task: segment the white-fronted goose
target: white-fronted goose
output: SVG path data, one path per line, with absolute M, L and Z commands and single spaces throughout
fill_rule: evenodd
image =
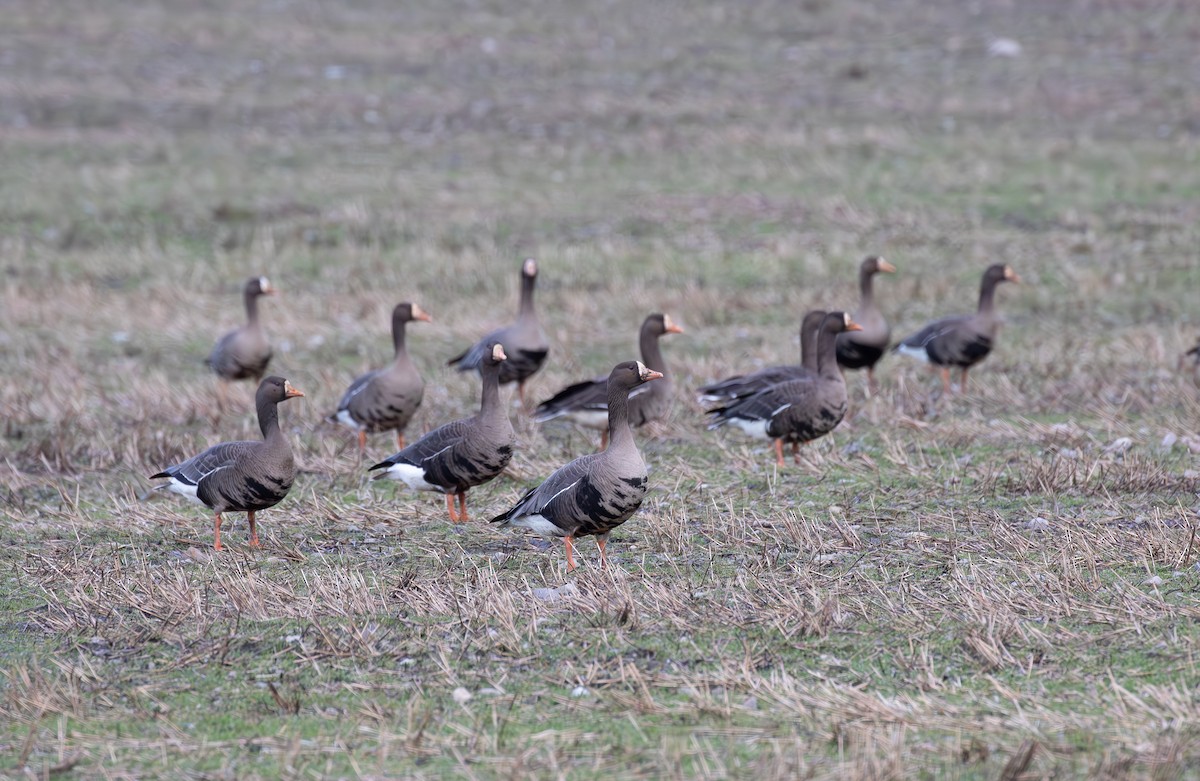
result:
M 256 393 L 256 406 L 259 425 L 264 438 L 260 441 L 240 441 L 220 443 L 177 465 L 171 466 L 151 477 L 169 479 L 165 487 L 215 511 L 214 548 L 221 551 L 222 512 L 247 512 L 251 535 L 250 547 L 260 547 L 256 526 L 256 512 L 273 507 L 287 495 L 296 473 L 290 443 L 279 427 L 277 405 L 286 399 L 305 395 L 283 378 L 271 376 L 263 380 Z
M 615 366 L 607 380 L 607 406 L 609 445 L 605 450 L 578 458 L 558 469 L 539 486 L 530 490 L 508 511 L 492 519 L 503 527 L 525 527 L 547 537 L 565 538 L 568 570 L 574 570 L 573 540 L 578 537 L 595 535 L 600 549 L 602 567 L 606 566 L 605 547 L 609 533 L 632 516 L 641 505 L 647 490 L 647 468 L 636 446 L 629 420 L 629 395 L 631 390 L 648 381 L 661 378 L 662 374 L 634 360 Z
M 431 322 L 431 317 L 416 304 L 405 302 L 394 307 L 392 318 L 392 332 L 394 348 L 394 360 L 390 366 L 364 374 L 353 381 L 340 401 L 338 411 L 329 418 L 357 430 L 360 454 L 365 451 L 367 434 L 395 429 L 399 449 L 405 448 L 404 429 L 421 404 L 424 391 L 424 381 L 406 349 L 406 324 L 412 321 Z
M 449 519 L 455 523 L 467 521 L 466 490 L 489 481 L 501 473 L 510 461 L 513 450 L 514 430 L 499 397 L 499 379 L 501 367 L 506 361 L 506 351 L 499 342 L 487 345 L 486 356 L 481 363 L 482 395 L 480 411 L 476 415 L 448 423 L 426 434 L 413 444 L 369 469 L 373 470 L 384 469 L 374 479 L 390 478 L 403 481 L 413 490 L 437 491 L 445 494 Z M 462 509 L 456 513 L 454 499 L 456 494 Z
M 751 395 L 769 386 L 782 382 L 815 377 L 818 371 L 817 342 L 822 322 L 826 314 L 825 310 L 810 310 L 803 318 L 800 330 L 801 354 L 801 364 L 768 367 L 745 375 L 738 375 L 699 388 L 699 402 L 704 403 L 718 403 L 727 404 L 736 399 Z
M 951 393 L 950 368 L 956 366 L 961 367 L 961 392 L 966 393 L 969 368 L 984 359 L 992 349 L 999 325 L 994 301 L 996 288 L 1002 282 L 1021 282 L 1018 276 L 1008 265 L 994 264 L 986 269 L 982 278 L 977 314 L 942 318 L 927 325 L 895 346 L 894 350 L 930 363 L 940 368 L 944 392 Z
M 629 420 L 632 427 L 637 428 L 664 418 L 670 409 L 673 387 L 658 340 L 662 335 L 683 333 L 683 329 L 676 325 L 667 314 L 651 314 L 644 321 L 639 332 L 639 342 L 643 364 L 662 375 L 662 381 L 637 386 L 629 394 Z M 602 430 L 600 449 L 606 448 L 608 437 L 608 377 L 604 376 L 570 385 L 537 407 L 533 416 L 534 421 L 539 423 L 561 417 L 565 417 L 583 426 Z
M 841 422 L 847 409 L 847 395 L 845 383 L 836 363 L 836 338 L 838 334 L 859 329 L 847 313 L 834 311 L 827 314 L 822 322 L 818 339 L 818 373 L 815 378 L 785 381 L 765 388 L 752 395 L 737 399 L 727 406 L 709 411 L 713 418 L 708 428 L 713 429 L 726 425 L 734 425 L 750 435 L 774 440 L 777 465 L 784 465 L 783 442 L 791 442 L 794 459 L 799 463 L 799 445 L 827 434 Z
M 227 333 L 218 340 L 205 363 L 217 374 L 221 381 L 218 388 L 220 407 L 224 407 L 227 382 L 248 379 L 258 382 L 264 374 L 272 356 L 272 349 L 259 322 L 258 311 L 258 297 L 262 295 L 274 295 L 276 291 L 271 285 L 266 276 L 250 278 L 242 289 L 247 321 L 245 325 Z
M 890 326 L 875 302 L 873 292 L 873 280 L 876 273 L 894 273 L 896 268 L 882 257 L 871 256 L 862 261 L 859 272 L 860 302 L 857 310 L 852 313 L 851 318 L 863 330 L 843 333 L 837 337 L 836 352 L 838 364 L 845 369 L 867 369 L 869 389 L 873 392 L 877 389 L 873 368 L 888 347 L 891 331 Z
M 549 349 L 548 340 L 539 320 L 534 304 L 534 293 L 537 274 L 537 263 L 532 259 L 526 259 L 522 265 L 519 315 L 514 323 L 491 332 L 461 354 L 449 360 L 448 365 L 457 365 L 459 371 L 477 370 L 488 352 L 488 345 L 495 342 L 503 344 L 509 357 L 502 365 L 499 378 L 501 384 L 517 382 L 522 408 L 526 408 L 524 382 L 544 365 Z

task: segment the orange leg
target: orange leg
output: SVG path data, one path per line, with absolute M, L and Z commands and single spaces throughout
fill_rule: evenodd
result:
M 607 448 L 608 440 L 608 432 L 606 428 L 602 433 L 601 438 L 600 446 L 599 450 L 603 451 Z
M 800 453 L 800 442 L 792 442 L 792 451 L 793 459 L 796 464 L 801 464 Z
M 469 520 L 467 512 L 466 491 L 459 491 L 458 496 L 459 502 L 461 507 L 459 519 L 460 521 L 465 522 Z
M 458 523 L 460 521 L 456 511 L 454 501 L 454 494 L 449 492 L 445 493 L 447 508 L 450 520 L 454 523 Z
M 218 551 L 223 550 L 220 537 L 221 526 L 222 522 L 221 513 L 215 513 L 214 534 L 214 549 Z
M 600 551 L 601 565 L 602 569 L 607 569 L 606 549 L 607 537 L 605 536 L 597 536 L 597 543 Z
M 398 447 L 401 451 L 406 447 L 404 434 L 402 430 L 397 430 L 397 438 Z
M 360 458 L 365 452 L 367 437 L 366 430 L 359 428 L 358 435 L 359 452 Z
M 960 392 L 965 395 L 967 391 L 968 368 L 964 367 L 961 374 L 961 385 Z
M 782 439 L 775 439 L 774 443 L 774 447 L 776 455 L 777 466 L 783 467 L 785 464 L 783 453 L 783 444 Z
M 950 370 L 947 366 L 940 369 L 943 385 L 944 394 L 948 395 L 951 393 Z
M 260 548 L 260 542 L 257 533 L 255 511 L 248 511 L 248 520 L 251 533 L 250 542 L 250 547 L 255 548 Z
M 564 537 L 566 547 L 567 563 L 567 571 L 570 572 L 574 570 L 576 566 L 573 556 L 573 541 L 572 536 L 569 535 Z

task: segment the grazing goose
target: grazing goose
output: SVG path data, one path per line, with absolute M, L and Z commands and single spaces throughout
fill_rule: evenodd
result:
M 480 369 L 482 381 L 482 397 L 480 411 L 474 416 L 451 422 L 429 432 L 413 444 L 374 466 L 370 470 L 384 469 L 374 479 L 389 478 L 404 481 L 411 489 L 443 492 L 446 496 L 447 509 L 450 520 L 455 523 L 468 521 L 466 491 L 491 480 L 502 472 L 512 458 L 514 430 L 499 397 L 499 379 L 502 365 L 508 359 L 501 343 L 488 344 Z M 454 499 L 456 494 L 462 510 L 456 513 Z
M 602 567 L 606 567 L 605 547 L 609 533 L 632 516 L 641 505 L 647 490 L 647 468 L 636 446 L 629 421 L 629 392 L 645 382 L 661 378 L 662 374 L 635 360 L 615 366 L 607 380 L 607 406 L 609 445 L 604 451 L 580 457 L 558 469 L 539 486 L 529 491 L 508 511 L 492 519 L 502 527 L 526 527 L 544 536 L 565 538 L 568 571 L 574 570 L 573 541 L 576 537 L 595 535 L 600 549 Z
M 994 302 L 996 287 L 1003 282 L 1020 283 L 1019 277 L 1008 265 L 994 264 L 984 271 L 976 314 L 943 318 L 930 323 L 895 346 L 894 350 L 930 363 L 940 368 L 945 393 L 951 393 L 950 366 L 961 366 L 961 392 L 966 393 L 968 371 L 970 367 L 984 359 L 992 349 L 999 324 Z
M 817 341 L 822 321 L 827 313 L 823 310 L 810 310 L 803 318 L 800 330 L 801 352 L 801 364 L 797 366 L 772 366 L 744 375 L 737 375 L 700 388 L 699 402 L 704 403 L 726 403 L 752 394 L 777 383 L 814 377 L 818 372 L 817 352 Z
M 516 321 L 487 335 L 467 350 L 448 361 L 448 365 L 457 365 L 459 371 L 477 370 L 488 353 L 488 345 L 494 342 L 502 343 L 510 357 L 502 366 L 499 378 L 501 384 L 517 382 L 522 408 L 526 408 L 524 388 L 525 381 L 542 367 L 549 350 L 548 340 L 539 320 L 534 304 L 534 294 L 537 272 L 537 263 L 532 259 L 526 259 L 522 265 L 521 276 L 522 282 L 519 312 Z
M 364 374 L 353 381 L 342 398 L 337 411 L 330 419 L 357 430 L 360 456 L 365 450 L 367 434 L 395 429 L 399 449 L 405 448 L 404 429 L 423 401 L 424 383 L 406 348 L 406 324 L 412 321 L 431 322 L 431 317 L 416 304 L 404 302 L 397 305 L 392 313 L 392 332 L 394 347 L 394 361 L 389 367 Z
M 670 410 L 673 386 L 660 349 L 659 339 L 662 335 L 683 333 L 683 329 L 676 325 L 667 314 L 650 314 L 640 328 L 639 343 L 644 364 L 664 377 L 662 381 L 634 388 L 629 395 L 629 424 L 635 428 L 663 419 Z M 534 421 L 540 423 L 560 417 L 565 417 L 583 426 L 602 430 L 600 450 L 605 449 L 608 439 L 607 376 L 570 385 L 537 407 L 533 416 Z
M 260 295 L 274 295 L 277 291 L 271 285 L 266 276 L 248 279 L 242 292 L 248 322 L 243 326 L 227 333 L 218 340 L 205 363 L 217 374 L 222 382 L 218 385 L 219 407 L 224 408 L 228 382 L 249 378 L 257 383 L 262 377 L 272 356 L 272 349 L 259 322 L 257 300 Z
M 844 417 L 847 407 L 847 395 L 845 383 L 836 363 L 836 338 L 838 334 L 859 329 L 847 313 L 836 311 L 827 314 L 822 321 L 818 339 L 818 373 L 815 378 L 786 381 L 769 386 L 751 395 L 736 400 L 724 407 L 708 411 L 713 417 L 709 430 L 731 423 L 750 435 L 773 439 L 777 465 L 784 465 L 783 442 L 791 442 L 793 457 L 799 463 L 799 444 L 816 439 L 832 431 Z
M 873 295 L 873 279 L 876 273 L 894 273 L 896 268 L 882 257 L 871 256 L 862 261 L 859 272 L 860 300 L 858 309 L 852 313 L 852 320 L 861 326 L 861 331 L 846 332 L 839 335 L 836 342 L 836 355 L 838 364 L 845 369 L 867 369 L 869 390 L 874 393 L 877 388 L 873 368 L 887 348 L 891 332 L 890 326 L 876 304 Z
M 167 468 L 151 477 L 169 479 L 163 487 L 206 506 L 215 512 L 214 549 L 222 551 L 221 536 L 222 512 L 247 512 L 251 535 L 250 547 L 259 547 L 255 512 L 273 507 L 287 495 L 296 474 L 291 446 L 279 426 L 277 405 L 286 399 L 305 395 L 283 378 L 271 376 L 263 380 L 256 393 L 257 414 L 263 440 L 220 443 L 181 463 Z

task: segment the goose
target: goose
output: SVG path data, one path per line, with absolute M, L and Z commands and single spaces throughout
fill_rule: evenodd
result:
M 263 377 L 272 355 L 272 349 L 259 322 L 258 311 L 258 297 L 262 295 L 273 295 L 277 292 L 265 276 L 250 278 L 244 285 L 243 296 L 247 319 L 246 324 L 223 335 L 217 342 L 205 362 L 215 372 L 221 381 L 218 387 L 218 405 L 224 409 L 228 383 L 236 380 L 249 379 L 257 382 Z
M 256 393 L 257 418 L 264 440 L 225 442 L 216 444 L 190 459 L 152 475 L 150 479 L 167 478 L 168 482 L 160 486 L 203 505 L 215 512 L 214 550 L 222 550 L 221 536 L 222 514 L 229 512 L 247 512 L 251 536 L 250 546 L 256 548 L 260 546 L 256 524 L 256 512 L 272 507 L 285 498 L 294 480 L 295 468 L 291 446 L 279 426 L 277 405 L 286 399 L 305 396 L 284 378 L 272 376 L 262 380 Z
M 708 411 L 712 418 L 708 428 L 712 429 L 732 424 L 749 435 L 773 439 L 777 465 L 784 466 L 783 442 L 791 443 L 794 460 L 799 464 L 799 445 L 827 434 L 841 422 L 847 409 L 847 395 L 845 383 L 836 363 L 836 338 L 839 333 L 858 330 L 859 326 L 845 312 L 835 311 L 823 317 L 818 340 L 818 373 L 815 378 L 791 380 L 771 385 L 751 395 L 734 400 L 726 406 Z
M 999 325 L 994 299 L 997 286 L 1004 282 L 1020 283 L 1020 279 L 1010 266 L 1003 264 L 993 264 L 986 269 L 982 277 L 978 308 L 976 314 L 947 317 L 930 323 L 895 346 L 893 350 L 940 367 L 944 393 L 951 393 L 950 368 L 956 366 L 961 367 L 961 392 L 966 393 L 968 370 L 987 356 L 992 349 Z
M 364 374 L 352 382 L 341 399 L 338 410 L 328 419 L 357 430 L 360 456 L 365 450 L 367 434 L 395 429 L 398 449 L 404 450 L 405 444 L 404 430 L 422 402 L 424 390 L 424 381 L 406 350 L 406 324 L 413 321 L 432 322 L 432 318 L 415 303 L 403 302 L 395 306 L 392 315 L 392 332 L 394 348 L 394 360 L 390 366 Z
M 387 459 L 372 466 L 369 471 L 382 470 L 373 479 L 389 478 L 402 481 L 412 490 L 425 490 L 445 493 L 449 521 L 456 523 L 468 521 L 466 490 L 491 480 L 501 473 L 512 458 L 514 433 L 510 420 L 499 399 L 499 378 L 502 364 L 507 360 L 506 351 L 499 342 L 488 344 L 485 358 L 480 365 L 482 384 L 481 407 L 476 415 L 448 423 L 427 433 L 418 440 Z M 456 494 L 462 511 L 456 511 L 454 498 Z
M 629 396 L 631 391 L 646 382 L 662 378 L 662 374 L 636 360 L 614 366 L 607 380 L 607 408 L 609 443 L 605 450 L 578 458 L 559 468 L 538 486 L 530 490 L 508 511 L 491 519 L 502 528 L 523 527 L 548 537 L 561 537 L 565 540 L 568 571 L 574 571 L 573 542 L 576 537 L 595 535 L 599 547 L 602 569 L 607 567 L 605 548 L 610 532 L 631 517 L 640 507 L 647 491 L 647 468 L 636 446 L 629 420 Z
M 456 365 L 459 371 L 477 370 L 488 353 L 488 345 L 495 342 L 503 344 L 510 357 L 502 366 L 499 378 L 501 384 L 517 382 L 522 409 L 526 409 L 525 392 L 524 388 L 526 380 L 540 369 L 544 363 L 549 351 L 548 340 L 539 320 L 534 304 L 534 291 L 538 270 L 536 260 L 526 259 L 522 265 L 521 274 L 521 291 L 518 317 L 512 324 L 491 332 L 462 353 L 449 360 L 447 365 Z
M 736 399 L 751 395 L 769 386 L 781 382 L 815 377 L 818 371 L 817 352 L 817 341 L 822 321 L 827 313 L 823 310 L 810 310 L 803 318 L 800 330 L 801 354 L 801 365 L 772 366 L 744 375 L 736 375 L 700 388 L 698 400 L 702 403 L 728 403 Z
M 869 390 L 873 393 L 877 390 L 874 368 L 888 346 L 891 332 L 890 326 L 874 301 L 873 280 L 877 273 L 894 273 L 896 268 L 882 257 L 872 256 L 862 260 L 859 273 L 860 299 L 859 307 L 851 315 L 853 321 L 861 326 L 861 331 L 844 332 L 836 338 L 836 354 L 838 365 L 845 369 L 867 369 Z
M 656 313 L 646 317 L 640 329 L 639 342 L 643 363 L 651 369 L 663 375 L 663 381 L 640 385 L 632 390 L 629 397 L 629 424 L 635 428 L 663 419 L 670 410 L 673 386 L 660 348 L 659 337 L 668 334 L 680 334 L 684 331 L 666 314 Z M 607 391 L 608 378 L 604 376 L 570 385 L 537 407 L 532 419 L 539 424 L 562 416 L 583 426 L 602 430 L 600 450 L 606 449 L 608 438 Z

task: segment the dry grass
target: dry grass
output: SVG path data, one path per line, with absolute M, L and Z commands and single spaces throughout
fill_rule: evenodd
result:
M 1198 722 L 1200 393 L 1177 359 L 1197 338 L 1200 101 L 1194 87 L 1200 14 L 1184 2 L 1083 1 L 1033 13 L 1017 4 L 813 2 L 511 7 L 188 3 L 22 6 L 6 9 L 0 89 L 0 267 L 0 509 L 7 544 L 0 546 L 0 773 L 16 777 L 383 777 L 1182 778 L 1200 775 Z M 415 299 L 436 318 L 408 332 L 429 387 L 416 430 L 464 414 L 477 404 L 476 379 L 446 370 L 445 359 L 515 311 L 517 264 L 526 255 L 541 260 L 539 302 L 554 345 L 534 398 L 631 356 L 642 316 L 666 310 L 689 331 L 664 343 L 682 394 L 670 424 L 642 440 L 654 487 L 643 511 L 614 535 L 607 573 L 586 541 L 577 574 L 566 575 L 561 551 L 476 523 L 451 529 L 436 498 L 365 481 L 351 437 L 322 422 L 353 375 L 387 360 L 390 307 Z M 1030 284 L 1000 290 L 1007 326 L 965 397 L 941 398 L 925 369 L 888 358 L 875 399 L 853 378 L 852 419 L 779 473 L 762 445 L 706 431 L 687 390 L 729 372 L 792 359 L 802 310 L 854 305 L 857 261 L 878 251 L 901 269 L 877 289 L 899 337 L 933 316 L 970 309 L 985 264 L 1008 261 Z M 214 557 L 208 515 L 150 490 L 146 475 L 215 441 L 257 435 L 245 387 L 240 413 L 220 417 L 202 361 L 216 336 L 240 321 L 240 283 L 263 272 L 284 292 L 263 305 L 279 372 L 307 393 L 283 411 L 302 471 L 287 501 L 263 515 L 264 550 L 249 551 L 241 516 Z M 472 516 L 483 519 L 593 441 L 591 434 L 518 422 L 521 444 L 510 475 L 471 493 Z M 997 38 L 1020 41 L 1020 57 L 988 56 Z M 381 435 L 368 457 L 390 453 Z

